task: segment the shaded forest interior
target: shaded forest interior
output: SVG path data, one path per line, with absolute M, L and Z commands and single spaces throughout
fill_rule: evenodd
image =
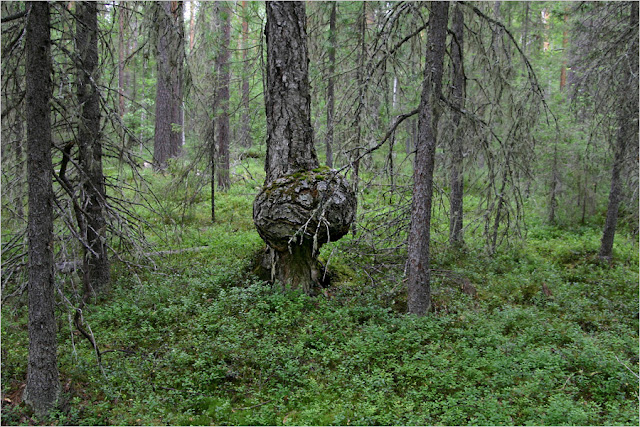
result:
M 190 1 L 34 2 L 2 1 L 2 23 L 2 234 L 2 425 L 436 425 L 638 425 L 639 381 L 639 209 L 638 2 L 208 2 Z

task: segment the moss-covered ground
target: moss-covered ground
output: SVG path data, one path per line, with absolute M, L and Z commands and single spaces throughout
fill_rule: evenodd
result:
M 600 230 L 597 222 L 578 227 L 549 227 L 531 218 L 526 238 L 489 256 L 470 233 L 464 251 L 449 251 L 444 244 L 434 244 L 433 269 L 434 311 L 421 319 L 404 313 L 402 269 L 372 253 L 364 241 L 348 237 L 324 247 L 321 257 L 327 263 L 332 285 L 319 297 L 277 291 L 251 274 L 252 260 L 263 245 L 251 221 L 251 206 L 257 183 L 237 169 L 231 190 L 216 196 L 217 223 L 209 223 L 210 199 L 206 194 L 191 199 L 195 186 L 172 187 L 171 178 L 158 176 L 154 184 L 165 205 L 146 215 L 157 229 L 147 237 L 162 249 L 208 246 L 204 249 L 157 257 L 155 269 L 131 269 L 115 262 L 112 290 L 83 311 L 102 353 L 102 371 L 89 343 L 70 327 L 68 307 L 58 304 L 58 356 L 63 393 L 60 407 L 47 423 L 58 425 L 511 425 L 638 425 L 638 249 L 636 238 L 620 230 L 611 265 L 597 261 Z M 25 295 L 2 306 L 2 425 L 36 423 L 18 396 L 25 381 L 27 353 L 26 300 Z M 459 291 L 463 277 L 477 289 L 474 297 Z M 378 199 L 365 194 L 361 209 Z

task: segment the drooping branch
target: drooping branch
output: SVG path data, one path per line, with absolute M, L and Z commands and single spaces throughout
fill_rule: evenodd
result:
M 27 9 L 20 11 L 11 15 L 1 18 L 0 22 L 3 23 L 7 23 L 21 18 L 27 15 Z
M 343 172 L 346 168 L 351 168 L 353 163 L 361 159 L 377 150 L 383 146 L 395 132 L 398 126 L 408 118 L 418 114 L 420 108 L 417 108 L 409 112 L 399 115 L 394 118 L 390 127 L 381 141 L 377 144 L 359 155 L 353 162 L 348 164 L 337 170 L 337 173 Z
M 521 58 L 525 64 L 527 71 L 530 83 L 534 93 L 538 95 L 539 99 L 545 108 L 545 111 L 551 115 L 557 123 L 557 119 L 553 111 L 548 106 L 546 102 L 536 74 L 530 62 L 512 33 L 508 30 L 504 24 L 486 15 L 475 6 L 464 1 L 460 1 L 459 3 L 469 8 L 477 15 L 492 25 L 498 28 L 508 36 L 519 53 Z

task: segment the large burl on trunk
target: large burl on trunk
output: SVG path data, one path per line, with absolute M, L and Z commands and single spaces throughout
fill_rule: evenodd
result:
M 355 195 L 346 179 L 327 168 L 319 168 L 311 171 L 300 172 L 278 178 L 270 184 L 265 185 L 254 201 L 254 222 L 260 235 L 270 248 L 271 279 L 293 289 L 300 289 L 309 294 L 313 294 L 313 289 L 320 279 L 316 257 L 319 249 L 324 243 L 337 240 L 348 233 L 356 211 Z
M 336 240 L 346 234 L 355 215 L 356 197 L 345 179 L 327 168 L 320 168 L 313 142 L 313 134 L 310 117 L 310 103 L 305 8 L 303 2 L 279 2 L 271 1 L 266 3 L 267 21 L 266 28 L 267 50 L 267 83 L 265 105 L 267 121 L 267 135 L 266 178 L 264 186 L 254 201 L 254 222 L 260 235 L 269 247 L 267 263 L 271 272 L 271 280 L 291 289 L 301 289 L 311 295 L 320 278 L 317 257 L 319 246 L 331 240 Z

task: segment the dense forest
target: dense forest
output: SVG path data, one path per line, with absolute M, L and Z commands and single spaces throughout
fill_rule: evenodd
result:
M 639 184 L 639 2 L 357 2 L 87 1 L 39 2 L 2 1 L 1 6 L 2 290 L 2 425 L 639 425 Z

